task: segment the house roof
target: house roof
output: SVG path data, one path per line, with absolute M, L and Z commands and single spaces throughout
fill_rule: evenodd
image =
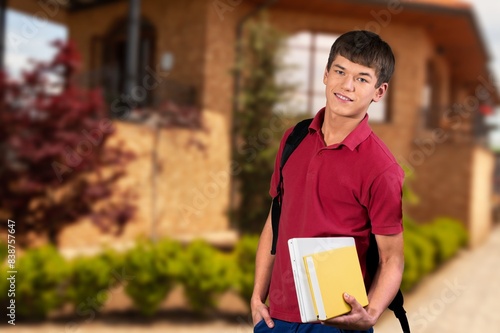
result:
M 290 10 L 313 13 L 329 14 L 342 17 L 350 17 L 367 21 L 375 20 L 374 12 L 390 9 L 395 4 L 402 7 L 390 17 L 392 23 L 420 26 L 424 28 L 435 46 L 437 52 L 449 60 L 452 81 L 469 85 L 473 90 L 481 82 L 487 81 L 493 86 L 492 74 L 487 67 L 490 57 L 487 47 L 477 23 L 473 8 L 470 4 L 461 1 L 451 0 L 403 0 L 399 2 L 391 0 L 310 0 L 306 1 L 300 0 L 287 0 L 285 1 L 276 1 L 271 8 Z M 496 89 L 496 103 L 500 105 L 500 98 Z M 256 5 L 266 2 L 262 0 L 253 0 Z

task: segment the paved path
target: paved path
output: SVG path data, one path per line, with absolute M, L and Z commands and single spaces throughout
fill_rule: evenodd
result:
M 500 333 L 500 253 L 500 225 L 497 225 L 492 232 L 490 238 L 481 246 L 473 250 L 465 250 L 461 252 L 453 259 L 421 282 L 415 290 L 406 296 L 406 308 L 410 322 L 412 333 L 476 333 L 483 332 Z M 74 326 L 50 323 L 37 326 L 0 327 L 2 332 L 78 333 L 119 333 L 124 332 L 137 333 L 146 331 L 150 333 L 164 332 L 187 333 L 252 333 L 252 328 L 247 318 L 240 317 L 235 324 L 223 320 L 206 323 L 198 323 L 158 321 L 150 324 L 128 324 L 97 320 L 91 323 Z M 392 313 L 387 311 L 374 329 L 378 333 L 401 333 L 399 323 Z

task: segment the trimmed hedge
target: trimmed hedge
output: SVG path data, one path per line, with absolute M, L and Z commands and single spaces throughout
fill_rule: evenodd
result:
M 16 319 L 40 320 L 46 317 L 49 312 L 58 308 L 64 304 L 66 287 L 68 282 L 69 272 L 67 263 L 54 247 L 50 246 L 46 246 L 35 249 L 31 249 L 18 259 L 16 266 L 18 272 L 16 276 Z
M 95 311 L 98 311 L 105 303 L 108 299 L 110 290 L 115 287 L 121 282 L 120 269 L 124 259 L 114 251 L 108 250 L 94 257 L 79 257 L 74 259 L 68 263 L 70 272 L 69 277 L 69 285 L 66 292 L 68 301 L 73 304 L 74 308 L 78 314 L 91 314 Z
M 442 217 L 435 219 L 430 223 L 419 225 L 408 219 L 404 219 L 404 226 L 405 230 L 404 234 L 405 244 L 404 252 L 405 256 L 405 268 L 401 285 L 402 291 L 408 291 L 418 283 L 422 278 L 433 270 L 441 263 L 449 259 L 459 251 L 467 242 L 467 233 L 465 227 L 457 220 Z
M 216 301 L 215 297 L 219 294 L 229 289 L 231 285 L 231 281 L 234 281 L 234 270 L 229 256 L 218 251 L 204 241 L 198 240 L 189 244 L 183 257 L 183 266 L 180 281 L 184 287 L 184 292 L 193 310 L 199 313 L 214 309 L 216 305 Z
M 235 258 L 234 259 L 237 269 L 237 277 L 235 281 L 235 285 L 238 292 L 248 305 L 252 295 L 254 283 L 255 266 L 256 254 L 259 238 L 257 235 L 245 235 L 240 240 L 235 248 L 234 254 Z
M 183 268 L 183 260 L 181 256 L 182 249 L 179 243 L 166 239 L 157 243 L 153 243 L 145 240 L 138 242 L 135 248 L 127 252 L 125 259 L 125 270 L 131 272 L 132 276 L 125 286 L 125 292 L 132 300 L 137 310 L 145 316 L 152 316 L 157 310 L 159 306 L 166 296 L 172 289 L 178 280 Z
M 9 291 L 10 281 L 6 279 L 9 277 L 8 271 L 8 267 L 5 263 L 1 264 L 0 262 L 0 305 L 4 310 L 7 306 L 11 305 L 9 303 L 8 289 Z M 6 320 L 11 320 L 7 317 L 8 319 Z M 18 304 L 16 304 L 17 308 Z
M 440 263 L 449 259 L 462 247 L 467 243 L 467 232 L 463 226 L 458 221 L 448 218 L 441 217 L 434 220 L 428 224 L 422 225 L 421 229 L 421 233 L 432 242 L 436 249 L 436 261 Z
M 200 314 L 212 310 L 217 306 L 217 296 L 233 288 L 248 304 L 252 293 L 255 267 L 255 258 L 259 237 L 246 235 L 242 237 L 231 253 L 225 253 L 200 240 L 192 242 L 187 246 L 182 246 L 179 242 L 167 239 L 155 243 L 145 240 L 138 241 L 135 247 L 121 254 L 109 250 L 95 256 L 78 258 L 68 261 L 61 257 L 54 247 L 46 246 L 29 250 L 18 259 L 19 272 L 16 277 L 16 313 L 20 318 L 43 319 L 52 311 L 57 309 L 66 303 L 72 304 L 77 314 L 95 314 L 107 300 L 111 290 L 121 284 L 125 285 L 125 291 L 132 301 L 136 309 L 144 315 L 150 316 L 156 313 L 161 303 L 176 284 L 182 285 L 187 299 L 192 309 Z M 405 266 L 401 287 L 405 291 L 410 290 L 426 275 L 433 271 L 439 264 L 453 256 L 467 241 L 467 232 L 460 222 L 449 218 L 438 218 L 427 224 L 419 225 L 405 218 L 404 223 L 405 253 Z M 0 304 L 5 304 L 8 287 L 5 274 L 6 270 L 4 261 L 0 284 Z

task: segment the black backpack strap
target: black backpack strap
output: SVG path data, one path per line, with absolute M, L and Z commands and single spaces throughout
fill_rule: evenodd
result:
M 402 328 L 403 332 L 404 333 L 410 333 L 410 330 L 408 320 L 406 314 L 406 312 L 403 306 L 404 302 L 404 298 L 402 293 L 399 289 L 398 292 L 388 308 L 393 311 L 395 315 L 398 319 Z
M 289 157 L 308 133 L 308 128 L 312 121 L 312 118 L 303 120 L 296 124 L 290 135 L 288 137 L 286 141 L 282 152 L 279 170 L 279 181 L 277 187 L 277 195 L 273 199 L 271 211 L 272 227 L 273 234 L 271 254 L 275 256 L 278 236 L 279 223 L 281 212 L 282 190 L 282 185 L 283 181 L 282 170 Z

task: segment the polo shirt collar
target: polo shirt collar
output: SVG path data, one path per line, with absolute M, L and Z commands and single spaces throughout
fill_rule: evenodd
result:
M 337 146 L 343 145 L 347 147 L 353 152 L 357 147 L 359 145 L 368 138 L 372 131 L 369 125 L 368 120 L 369 118 L 367 113 L 365 116 L 352 132 Z M 321 134 L 321 129 L 324 119 L 325 112 L 325 108 L 322 108 L 316 115 L 311 123 L 309 127 L 309 132 L 314 131 Z

